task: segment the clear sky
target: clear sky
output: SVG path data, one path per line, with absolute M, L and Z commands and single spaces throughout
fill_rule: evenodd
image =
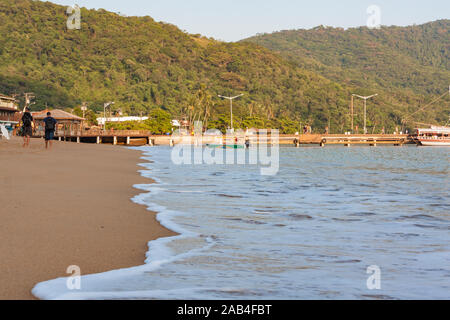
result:
M 366 25 L 368 17 L 367 8 L 372 5 L 378 5 L 381 10 L 381 25 L 405 25 L 420 24 L 439 19 L 450 19 L 450 0 L 225 0 L 221 1 L 217 0 L 52 0 L 51 2 L 66 5 L 72 5 L 77 4 L 82 7 L 93 8 L 103 8 L 109 11 L 118 12 L 128 15 L 142 16 L 149 15 L 157 21 L 163 21 L 177 25 L 180 29 L 227 41 L 236 41 L 260 33 L 291 29 L 310 28 L 321 25 L 347 28 Z

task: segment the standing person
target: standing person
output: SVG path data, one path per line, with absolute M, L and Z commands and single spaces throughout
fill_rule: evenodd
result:
M 50 148 L 52 147 L 52 143 L 54 136 L 56 128 L 56 126 L 57 120 L 52 117 L 50 112 L 47 112 L 47 117 L 43 120 L 45 124 L 45 144 L 46 150 L 50 144 Z
M 31 139 L 33 128 L 32 130 L 32 125 L 34 121 L 29 109 L 30 108 L 26 108 L 21 120 L 22 122 L 22 133 L 24 141 L 23 146 L 24 147 L 28 147 L 30 142 L 30 137 Z

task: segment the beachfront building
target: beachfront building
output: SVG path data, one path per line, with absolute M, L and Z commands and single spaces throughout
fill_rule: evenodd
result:
M 16 104 L 16 99 L 12 97 L 7 96 L 2 94 L 0 94 L 0 107 L 5 108 L 13 109 L 17 110 L 18 108 Z
M 53 110 L 46 110 L 32 113 L 35 122 L 36 128 L 34 135 L 36 137 L 43 137 L 45 134 L 45 125 L 43 121 L 47 116 L 47 112 L 51 112 L 51 116 L 57 120 L 57 125 L 56 129 L 57 133 L 56 136 L 61 137 L 76 136 L 80 136 L 83 129 L 83 126 L 85 119 L 59 109 Z
M 106 117 L 108 118 L 103 117 L 97 118 L 97 121 L 100 126 L 104 126 L 106 122 L 112 123 L 116 123 L 134 121 L 144 121 L 149 119 L 149 117 L 126 116 L 124 117 Z
M 13 131 L 16 126 L 20 120 L 20 114 L 16 102 L 15 98 L 0 94 L 0 124 L 10 131 Z
M 179 129 L 181 126 L 181 125 L 180 121 L 176 120 L 172 120 L 171 123 L 172 123 L 172 127 Z

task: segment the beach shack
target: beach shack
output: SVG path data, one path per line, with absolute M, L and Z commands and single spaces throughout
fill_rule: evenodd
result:
M 4 126 L 8 131 L 13 131 L 19 122 L 20 120 L 20 113 L 16 104 L 16 99 L 2 94 L 0 94 L 0 126 Z
M 34 135 L 34 137 L 41 137 L 45 136 L 45 125 L 43 121 L 47 116 L 47 112 L 51 112 L 51 116 L 57 120 L 56 132 L 55 136 L 57 137 L 80 136 L 82 132 L 85 119 L 64 111 L 59 109 L 52 110 L 46 110 L 32 113 L 35 122 L 36 128 Z

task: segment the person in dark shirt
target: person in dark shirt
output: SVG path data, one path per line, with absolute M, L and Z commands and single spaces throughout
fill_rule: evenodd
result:
M 50 112 L 47 112 L 47 117 L 43 120 L 45 124 L 45 144 L 46 150 L 50 145 L 50 149 L 52 146 L 52 141 L 53 141 L 56 128 L 56 126 L 57 120 L 52 117 Z
M 32 126 L 34 121 L 29 109 L 30 108 L 26 108 L 21 120 L 22 122 L 22 134 L 24 141 L 23 147 L 28 147 L 30 142 L 30 139 L 32 135 L 32 130 L 33 132 Z

